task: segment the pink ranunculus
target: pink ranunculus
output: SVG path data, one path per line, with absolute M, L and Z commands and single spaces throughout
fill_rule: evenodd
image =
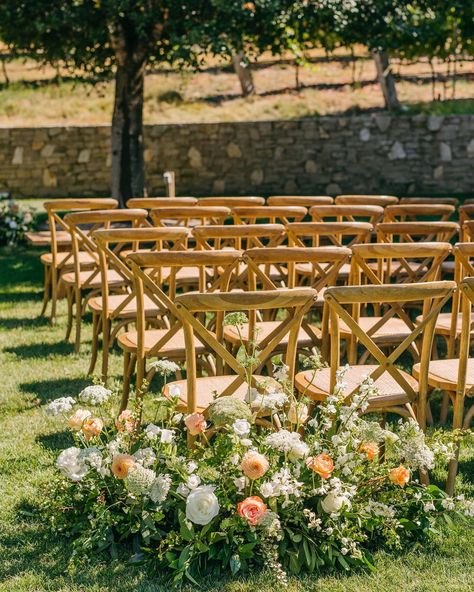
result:
M 267 506 L 260 497 L 256 496 L 251 496 L 238 503 L 237 508 L 238 514 L 243 518 L 247 520 L 250 525 L 254 526 L 259 524 L 267 512 Z
M 185 419 L 185 424 L 190 434 L 194 436 L 204 432 L 207 426 L 207 423 L 204 416 L 199 413 L 195 413 L 188 415 Z

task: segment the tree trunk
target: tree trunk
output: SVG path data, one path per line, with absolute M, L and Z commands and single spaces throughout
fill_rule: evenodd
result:
M 388 53 L 384 51 L 373 51 L 372 53 L 375 63 L 377 72 L 377 76 L 381 86 L 385 104 L 385 107 L 389 110 L 396 110 L 400 108 L 400 104 L 398 99 L 396 86 L 394 77 L 391 70 Z
M 241 86 L 243 95 L 247 96 L 255 94 L 255 88 L 251 71 L 250 66 L 243 52 L 241 50 L 240 52 L 232 54 L 232 61 L 234 69 L 239 79 Z
M 130 57 L 117 65 L 115 81 L 115 96 L 112 123 L 112 197 L 118 200 L 121 207 L 125 207 L 126 201 L 132 197 L 143 197 L 145 190 L 145 177 L 143 135 L 143 116 L 145 60 L 141 59 L 137 61 Z

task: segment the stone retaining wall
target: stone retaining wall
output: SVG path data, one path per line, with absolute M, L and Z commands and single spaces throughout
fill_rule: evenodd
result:
M 388 193 L 403 194 L 441 194 L 474 192 L 474 115 L 433 116 L 392 116 L 380 113 L 353 117 L 329 117 L 288 121 L 238 122 L 207 124 L 155 125 L 146 127 L 146 159 L 148 191 L 150 195 L 164 194 L 162 171 L 175 170 L 179 195 L 286 194 Z M 0 128 L 0 190 L 8 189 L 16 196 L 35 197 L 108 195 L 110 190 L 110 127 Z

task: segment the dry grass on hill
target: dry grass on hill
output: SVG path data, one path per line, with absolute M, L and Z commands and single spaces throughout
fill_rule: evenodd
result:
M 207 69 L 199 73 L 166 71 L 151 73 L 147 76 L 145 92 L 145 123 L 177 123 L 239 120 L 284 119 L 300 117 L 347 113 L 384 108 L 379 86 L 376 82 L 374 63 L 360 52 L 361 58 L 354 63 L 347 59 L 349 55 L 340 50 L 338 60 L 322 61 L 324 54 L 316 50 L 310 57 L 315 60 L 298 70 L 300 88 L 296 88 L 296 67 L 288 61 L 275 62 L 270 56 L 264 56 L 254 69 L 254 79 L 258 94 L 249 98 L 242 98 L 236 75 L 228 68 L 218 68 L 219 64 L 210 62 Z M 36 62 L 16 60 L 5 65 L 10 84 L 6 85 L 0 72 L 0 126 L 109 124 L 111 118 L 113 98 L 113 82 L 107 82 L 94 86 L 72 81 L 64 70 L 61 83 L 55 79 L 58 72 L 50 67 L 40 67 Z M 456 84 L 456 101 L 438 102 L 452 97 L 452 82 L 437 81 L 433 90 L 429 63 L 395 66 L 395 72 L 401 76 L 398 86 L 399 97 L 408 109 L 428 109 L 437 112 L 474 112 L 474 62 L 458 62 L 459 79 Z M 436 64 L 435 71 L 439 76 L 446 75 L 446 65 Z

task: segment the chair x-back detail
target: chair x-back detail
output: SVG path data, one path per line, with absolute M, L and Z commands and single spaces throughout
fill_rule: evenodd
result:
M 124 382 L 122 402 L 122 409 L 126 408 L 129 393 L 131 377 L 136 363 L 136 383 L 137 393 L 141 390 L 146 371 L 146 360 L 155 357 L 164 357 L 179 362 L 184 362 L 186 355 L 183 329 L 180 315 L 175 303 L 177 295 L 178 276 L 181 269 L 193 267 L 198 269 L 199 281 L 198 292 L 229 291 L 232 287 L 232 280 L 240 260 L 241 252 L 234 250 L 202 251 L 131 253 L 126 262 L 131 266 L 134 277 L 135 292 L 137 299 L 137 322 L 136 331 L 128 331 L 118 336 L 118 342 L 124 353 Z M 166 327 L 161 329 L 148 329 L 146 319 L 145 296 L 162 311 L 162 315 L 166 320 Z M 195 344 L 195 353 L 203 358 L 207 349 L 199 342 Z M 212 373 L 216 371 L 208 360 L 201 360 Z
M 286 336 L 287 345 L 284 362 L 289 366 L 289 376 L 293 377 L 296 363 L 296 347 L 300 324 L 305 312 L 311 308 L 316 292 L 310 288 L 295 288 L 295 289 L 251 291 L 240 294 L 235 293 L 201 294 L 185 294 L 178 297 L 176 302 L 184 327 L 186 342 L 186 358 L 187 380 L 168 384 L 165 389 L 167 393 L 172 385 L 180 386 L 183 408 L 188 412 L 205 411 L 215 397 L 234 396 L 251 401 L 252 388 L 262 391 L 268 379 L 258 374 Z M 223 344 L 224 321 L 226 313 L 243 311 L 251 317 L 254 312 L 285 308 L 289 312 L 267 337 L 260 341 L 260 346 L 249 366 L 244 368 L 235 355 L 229 352 Z M 229 368 L 234 374 L 198 377 L 195 362 L 194 342 L 196 337 L 206 344 L 216 358 L 216 366 Z M 204 312 L 212 312 L 216 314 L 215 331 L 211 332 L 200 320 Z M 218 359 L 222 360 L 221 364 L 217 364 Z
M 455 206 L 448 204 L 419 204 L 400 204 L 387 206 L 384 211 L 384 222 L 396 222 L 413 221 L 417 222 L 438 220 L 439 221 L 449 221 L 455 211 Z
M 258 221 L 272 224 L 277 223 L 286 224 L 293 221 L 301 221 L 307 215 L 307 208 L 300 206 L 250 206 L 248 207 L 237 207 L 233 208 L 232 213 L 235 224 L 254 224 Z
M 313 222 L 349 222 L 367 222 L 374 226 L 382 219 L 384 210 L 382 206 L 374 205 L 324 205 L 322 206 L 314 206 L 310 208 L 309 213 L 311 215 Z
M 324 400 L 334 390 L 337 370 L 341 368 L 341 336 L 340 327 L 342 322 L 376 362 L 373 364 L 360 364 L 350 366 L 344 376 L 345 394 L 347 398 L 357 392 L 366 377 L 372 378 L 378 391 L 377 395 L 369 398 L 367 412 L 394 412 L 406 417 L 416 418 L 423 429 L 426 423 L 426 407 L 428 366 L 432 347 L 435 323 L 440 310 L 452 296 L 456 286 L 454 282 L 440 281 L 401 285 L 344 286 L 328 288 L 325 293 L 325 299 L 329 306 L 331 330 L 331 362 L 329 368 L 324 368 L 315 372 L 311 370 L 298 373 L 294 379 L 297 390 L 316 401 Z M 405 303 L 423 301 L 424 316 L 422 321 L 414 326 L 399 345 L 388 354 L 384 353 L 378 343 L 358 324 L 357 311 L 362 304 L 377 306 L 390 302 L 398 312 Z M 420 373 L 418 381 L 396 365 L 400 358 L 419 338 L 421 340 Z M 415 403 L 417 412 L 412 408 Z
M 231 211 L 229 208 L 220 206 L 207 206 L 193 205 L 195 206 L 163 207 L 149 211 L 152 222 L 156 226 L 183 226 L 187 227 L 199 225 L 214 224 L 223 224 L 225 220 L 230 217 Z
M 444 221 L 421 222 L 411 221 L 405 222 L 381 222 L 376 227 L 377 237 L 377 241 L 390 243 L 397 242 L 409 242 L 414 243 L 440 241 L 441 242 L 448 242 L 456 238 L 459 232 L 459 226 L 456 222 Z

